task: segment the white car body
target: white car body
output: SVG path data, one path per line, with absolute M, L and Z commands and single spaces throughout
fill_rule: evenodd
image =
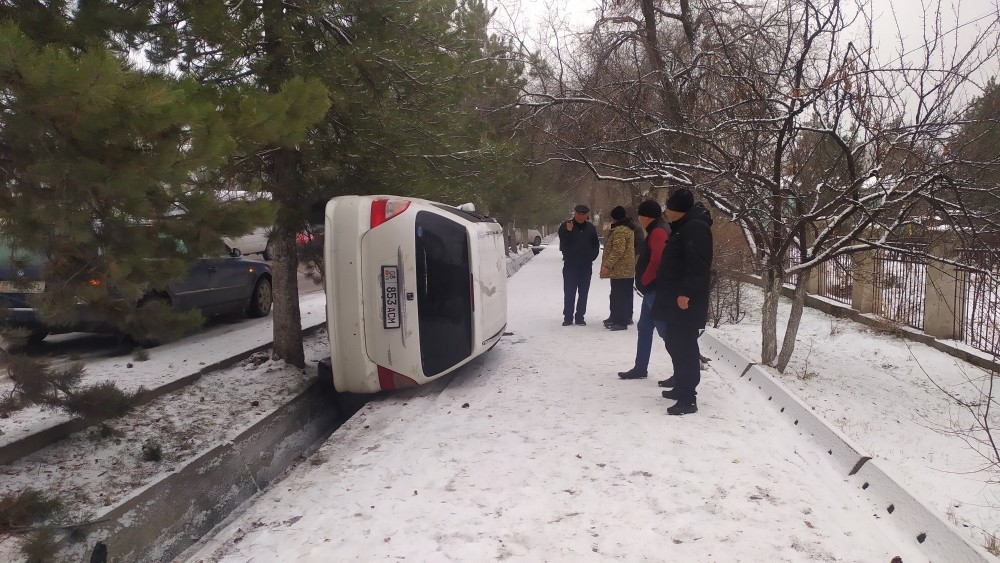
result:
M 336 391 L 369 393 L 424 384 L 459 368 L 496 345 L 505 330 L 507 310 L 506 257 L 502 228 L 494 220 L 431 201 L 387 196 L 342 196 L 328 202 L 325 212 L 324 262 L 327 290 L 327 310 L 333 384 Z
M 269 244 L 270 227 L 257 227 L 249 234 L 234 238 L 228 237 L 223 238 L 224 243 L 231 248 L 239 249 L 242 255 L 258 254 L 262 254 L 265 260 L 271 260 L 271 254 Z
M 527 243 L 536 246 L 540 245 L 542 239 L 541 232 L 535 229 L 527 229 Z

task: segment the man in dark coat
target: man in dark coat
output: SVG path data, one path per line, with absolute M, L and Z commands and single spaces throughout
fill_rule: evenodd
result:
M 663 397 L 678 401 L 666 411 L 672 415 L 697 413 L 696 388 L 700 381 L 700 352 L 697 341 L 699 333 L 706 325 L 709 305 L 710 277 L 713 255 L 712 219 L 707 209 L 700 203 L 695 204 L 692 192 L 680 187 L 668 198 L 666 215 L 671 231 L 669 240 L 663 251 L 656 278 L 656 300 L 654 304 L 654 318 L 666 321 L 665 346 L 672 359 L 674 371 L 672 388 L 663 392 Z
M 561 225 L 558 232 L 564 263 L 563 269 L 564 293 L 563 326 L 577 325 L 584 326 L 588 295 L 592 274 L 592 265 L 601 250 L 596 228 L 589 220 L 590 209 L 584 205 L 577 205 L 574 209 L 573 218 Z

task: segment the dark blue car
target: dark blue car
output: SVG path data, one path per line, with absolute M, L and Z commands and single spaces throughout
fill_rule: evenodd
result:
M 144 299 L 152 298 L 168 301 L 170 306 L 178 310 L 198 309 L 207 316 L 243 310 L 251 317 L 263 317 L 270 314 L 273 299 L 271 269 L 267 263 L 240 257 L 238 251 L 232 251 L 220 243 L 220 250 L 231 254 L 212 257 L 203 257 L 197 260 L 185 278 L 168 285 L 165 294 L 148 295 Z M 0 312 L 6 315 L 8 325 L 29 330 L 28 344 L 38 343 L 49 334 L 83 331 L 88 332 L 105 332 L 111 329 L 111 323 L 88 310 L 85 304 L 80 304 L 72 323 L 60 325 L 46 324 L 40 320 L 31 304 L 31 296 L 44 292 L 47 288 L 42 276 L 42 260 L 27 254 L 15 254 L 0 238 Z

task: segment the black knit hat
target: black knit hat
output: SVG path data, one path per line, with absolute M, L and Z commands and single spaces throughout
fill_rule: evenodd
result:
M 610 215 L 613 220 L 619 221 L 625 218 L 627 214 L 625 208 L 621 206 L 617 206 L 611 210 Z
M 678 212 L 685 213 L 690 210 L 694 203 L 694 197 L 690 190 L 683 188 L 679 188 L 671 194 L 666 203 L 666 209 Z
M 662 210 L 658 202 L 654 200 L 645 200 L 638 206 L 637 215 L 652 218 L 659 218 L 662 214 Z

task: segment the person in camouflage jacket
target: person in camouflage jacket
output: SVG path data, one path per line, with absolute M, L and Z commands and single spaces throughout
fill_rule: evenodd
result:
M 633 306 L 632 290 L 634 283 L 636 257 L 634 249 L 634 233 L 632 223 L 623 207 L 617 206 L 611 212 L 611 216 L 614 221 L 605 242 L 600 274 L 600 278 L 607 278 L 611 280 L 610 307 L 611 315 L 605 322 L 605 327 L 611 330 L 623 330 L 632 322 Z

